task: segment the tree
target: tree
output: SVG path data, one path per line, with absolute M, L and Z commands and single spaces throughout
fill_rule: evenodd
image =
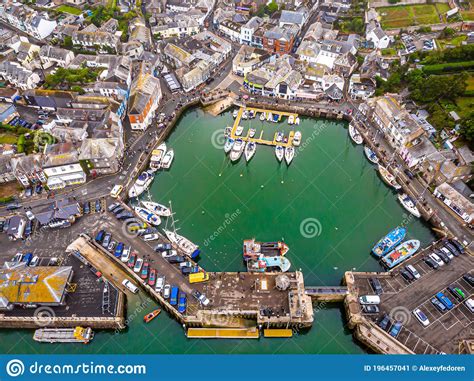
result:
M 278 11 L 278 4 L 274 1 L 276 0 L 272 0 L 272 2 L 271 3 L 267 5 L 267 11 L 269 14 L 273 14 L 274 12 Z
M 65 36 L 64 39 L 64 47 L 70 49 L 73 47 L 72 37 L 70 36 Z
M 471 112 L 469 116 L 465 118 L 461 121 L 461 127 L 460 132 L 463 137 L 468 143 L 469 147 L 474 150 L 474 112 Z

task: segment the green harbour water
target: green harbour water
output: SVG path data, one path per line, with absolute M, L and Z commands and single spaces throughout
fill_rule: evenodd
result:
M 352 269 L 362 271 L 382 271 L 380 265 L 369 253 L 374 243 L 397 225 L 404 224 L 408 230 L 407 238 L 418 238 L 424 246 L 435 238 L 426 224 L 408 216 L 397 200 L 395 195 L 380 179 L 374 167 L 365 157 L 362 146 L 355 146 L 348 136 L 346 122 L 303 118 L 297 129 L 302 132 L 302 143 L 291 165 L 277 162 L 273 147 L 260 146 L 249 164 L 243 157 L 233 165 L 223 151 L 223 129 L 233 123 L 232 113 L 228 112 L 218 117 L 213 117 L 199 109 L 192 109 L 183 116 L 167 141 L 168 148 L 175 149 L 175 159 L 170 170 L 158 173 L 150 190 L 153 200 L 162 203 L 172 202 L 180 233 L 201 246 L 200 265 L 209 271 L 245 271 L 241 253 L 243 239 L 252 238 L 264 241 L 283 240 L 291 247 L 286 256 L 292 264 L 292 270 L 302 269 L 306 286 L 339 285 L 345 271 Z M 49 345 L 32 342 L 32 331 L 2 331 L 2 353 L 159 353 L 163 354 L 194 353 L 364 353 L 364 349 L 354 342 L 351 332 L 345 326 L 344 312 L 341 305 L 315 306 L 315 321 L 311 330 L 296 333 L 291 339 L 226 340 L 188 340 L 179 324 L 164 313 L 148 325 L 143 324 L 143 315 L 154 308 L 155 303 L 148 303 L 144 294 L 128 300 L 129 328 L 122 333 L 98 332 L 90 345 Z M 242 121 L 241 125 L 264 129 L 264 136 L 269 139 L 279 129 L 288 133 L 290 129 L 285 120 L 277 124 L 256 120 Z

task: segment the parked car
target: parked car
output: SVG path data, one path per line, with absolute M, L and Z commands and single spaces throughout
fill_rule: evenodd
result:
M 133 270 L 135 273 L 139 273 L 141 271 L 143 263 L 143 259 L 142 258 L 138 258 L 135 263 Z
M 175 255 L 174 256 L 166 258 L 168 261 L 168 262 L 173 264 L 180 263 L 185 261 L 185 258 L 183 256 Z
M 23 256 L 22 261 L 22 262 L 26 263 L 27 267 L 29 265 L 33 258 L 33 254 L 29 252 L 30 253 L 27 253 Z
M 462 276 L 464 277 L 463 278 L 469 285 L 474 287 L 474 276 L 470 274 L 466 274 Z
M 462 254 L 466 253 L 465 252 L 465 249 L 463 245 L 458 241 L 454 239 L 452 239 L 448 241 L 454 246 L 455 246 L 458 251 Z
M 12 262 L 16 262 L 18 263 L 22 261 L 23 255 L 24 254 L 18 253 L 12 258 Z
M 368 304 L 372 304 L 372 305 L 376 304 L 380 304 L 380 297 L 377 295 L 364 295 L 359 297 L 359 302 L 361 305 Z
M 414 276 L 408 271 L 403 269 L 399 271 L 401 272 L 400 273 L 404 279 L 410 282 L 415 280 Z
M 123 287 L 124 286 L 130 291 L 135 294 L 138 293 L 138 287 L 136 286 L 131 282 L 127 279 L 124 279 L 122 283 Z
M 155 291 L 159 293 L 163 292 L 164 287 L 165 283 L 165 277 L 163 276 L 161 276 L 157 278 L 156 282 Z
M 440 302 L 444 304 L 447 309 L 450 310 L 454 307 L 454 305 L 450 299 L 442 292 L 438 292 L 436 295 L 436 297 Z
M 142 237 L 144 241 L 151 241 L 159 239 L 159 235 L 155 233 L 151 234 L 146 234 L 142 236 L 144 237 Z
M 112 237 L 110 233 L 106 233 L 104 237 L 102 242 L 102 246 L 105 248 L 107 248 L 111 241 L 111 237 Z
M 422 277 L 413 265 L 408 265 L 404 268 L 416 279 L 418 279 Z
M 90 212 L 90 204 L 89 202 L 85 202 L 83 205 L 83 213 L 85 214 L 89 214 Z
M 438 263 L 429 257 L 424 257 L 423 259 L 428 266 L 434 269 L 438 269 L 439 267 Z
M 380 312 L 379 307 L 376 305 L 362 305 L 362 311 L 367 314 L 375 314 Z
M 24 232 L 25 237 L 29 237 L 30 236 L 32 232 L 33 224 L 31 220 L 30 220 L 28 221 L 27 221 Z
M 442 262 L 440 263 L 444 263 L 449 264 L 451 260 L 450 259 L 445 253 L 441 251 L 436 252 L 438 253 L 433 254 L 440 258 Z
M 178 304 L 178 297 L 179 289 L 177 286 L 173 286 L 171 287 L 170 298 L 170 305 L 174 306 Z
M 129 246 L 125 248 L 124 249 L 121 256 L 121 262 L 127 263 L 129 261 L 131 252 L 131 246 Z
M 380 279 L 374 278 L 369 278 L 369 282 L 373 290 L 377 295 L 381 295 L 383 293 L 383 289 L 379 280 Z
M 127 266 L 130 268 L 134 268 L 137 257 L 137 254 L 136 253 L 132 253 L 130 256 L 129 261 L 128 259 Z
M 172 248 L 171 244 L 167 243 L 160 243 L 156 245 L 154 249 L 157 252 L 162 251 L 171 250 Z
M 144 262 L 140 275 L 141 279 L 146 280 L 148 277 L 150 266 L 148 262 Z
M 155 286 L 156 278 L 156 271 L 155 269 L 151 269 L 150 272 L 148 279 L 148 282 L 149 286 L 153 287 Z
M 427 326 L 431 323 L 430 322 L 427 316 L 418 308 L 412 311 L 414 315 L 421 324 L 426 327 Z
M 472 298 L 471 298 L 465 301 L 466 308 L 467 307 L 470 311 L 472 313 L 474 313 L 474 299 Z
M 411 179 L 414 179 L 415 176 L 410 170 L 406 169 L 405 168 L 404 172 L 407 176 L 408 177 Z
M 447 289 L 455 298 L 456 299 L 461 302 L 466 298 L 466 296 L 463 290 L 458 287 L 454 286 L 455 285 L 451 285 L 447 287 Z
M 443 303 L 442 303 L 435 297 L 431 299 L 431 303 L 441 312 L 445 312 L 447 308 L 446 307 Z
M 450 260 L 454 259 L 454 256 L 451 251 L 450 251 L 445 247 L 441 247 L 441 249 L 437 251 L 434 252 L 439 255 L 439 253 L 441 253 L 447 256 L 449 259 Z
M 107 210 L 110 212 L 112 212 L 116 207 L 117 209 L 120 205 L 120 203 L 116 202 L 111 204 L 107 207 Z
M 40 258 L 38 256 L 34 256 L 29 265 L 31 267 L 35 267 L 39 264 Z
M 395 338 L 398 336 L 402 327 L 402 323 L 400 321 L 396 321 L 392 326 L 389 332 L 390 335 Z
M 179 292 L 178 310 L 178 312 L 183 313 L 185 313 L 186 309 L 187 301 L 186 293 L 182 292 L 180 294 Z
M 208 306 L 210 303 L 209 299 L 203 294 L 196 290 L 195 289 L 192 293 L 193 297 L 201 304 L 204 306 Z
M 111 241 L 108 246 L 107 248 L 109 252 L 113 252 L 113 251 L 115 248 L 117 244 L 117 242 L 115 241 Z
M 429 256 L 433 261 L 437 263 L 439 267 L 443 266 L 444 264 L 443 260 L 436 254 L 435 253 L 431 253 L 430 255 L 429 253 Z
M 116 247 L 114 252 L 114 256 L 118 258 L 120 258 L 122 255 L 124 248 L 124 243 L 120 242 L 119 242 Z
M 445 241 L 444 243 L 444 247 L 456 257 L 460 255 L 460 253 L 458 249 L 450 242 L 449 241 Z
M 95 238 L 95 240 L 97 243 L 101 243 L 104 238 L 105 234 L 105 230 L 100 230 L 97 234 Z
M 171 286 L 169 284 L 165 284 L 164 288 L 163 289 L 163 296 L 166 300 L 167 299 L 170 297 L 171 290 Z
M 388 328 L 390 324 L 390 318 L 388 314 L 384 314 L 382 317 L 382 318 L 379 319 L 378 324 L 379 327 L 386 331 Z
M 101 212 L 102 208 L 100 200 L 96 200 L 95 203 L 95 211 L 97 212 Z

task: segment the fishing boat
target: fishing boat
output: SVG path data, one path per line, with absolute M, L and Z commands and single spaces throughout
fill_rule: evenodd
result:
M 284 146 L 278 145 L 276 146 L 275 147 L 275 154 L 277 158 L 278 161 L 281 162 L 284 156 L 284 153 L 285 151 L 283 147 Z
M 171 216 L 171 212 L 170 209 L 163 205 L 155 202 L 149 201 L 141 201 L 142 206 L 148 210 L 158 215 L 159 216 L 167 217 Z
M 397 228 L 388 233 L 388 234 L 378 241 L 376 245 L 372 248 L 372 252 L 375 256 L 380 257 L 386 254 L 400 243 L 404 238 L 406 234 L 406 228 L 401 227 L 397 227 Z
M 236 108 L 233 112 L 233 117 L 234 119 L 237 118 L 238 114 L 238 110 Z
M 162 142 L 158 147 L 158 148 L 152 151 L 152 155 L 150 159 L 150 168 L 152 171 L 156 171 L 162 167 L 162 160 L 164 155 L 165 155 L 167 147 L 166 148 L 166 143 Z
M 161 309 L 156 309 L 144 316 L 144 321 L 145 323 L 149 323 L 151 321 L 161 313 Z
M 420 212 L 416 206 L 415 202 L 411 197 L 404 193 L 398 195 L 398 199 L 404 208 L 417 218 L 420 218 L 421 216 Z
M 374 151 L 373 151 L 367 146 L 364 147 L 364 152 L 368 160 L 374 164 L 378 164 L 379 160 Z
M 244 111 L 243 112 L 241 116 L 241 118 L 245 120 L 248 119 L 248 111 L 246 110 Z
M 295 124 L 298 125 L 300 124 L 300 119 L 301 118 L 297 117 L 295 119 Z
M 398 184 L 395 178 L 388 170 L 388 169 L 379 164 L 378 167 L 378 172 L 382 178 L 385 183 L 390 186 L 397 190 L 401 189 L 401 188 L 400 184 Z
M 235 140 L 229 137 L 226 141 L 224 146 L 224 150 L 226 154 L 230 152 L 235 142 Z
M 266 112 L 262 112 L 260 116 L 260 121 L 262 121 L 262 122 L 266 120 L 267 117 Z
M 162 168 L 167 169 L 169 169 L 171 165 L 174 158 L 174 151 L 173 149 L 169 149 L 163 157 L 161 163 Z
M 164 230 L 164 232 L 167 237 L 174 246 L 188 256 L 194 259 L 198 256 L 200 252 L 198 246 L 183 236 L 179 235 L 176 231 Z
M 243 256 L 244 260 L 252 259 L 256 259 L 262 256 L 268 256 L 272 257 L 279 256 L 283 256 L 290 250 L 287 244 L 281 241 L 269 242 L 259 242 L 254 239 L 248 239 L 243 241 Z
M 267 117 L 267 121 L 272 121 L 273 119 L 273 114 L 270 112 L 268 112 Z
M 138 217 L 139 217 L 146 222 L 147 222 L 153 225 L 157 226 L 161 224 L 161 220 L 159 216 L 153 212 L 145 208 L 136 206 L 138 207 L 134 207 L 134 210 Z
M 249 133 L 249 137 L 252 138 L 254 137 L 256 133 L 256 129 L 252 128 L 250 128 Z
M 154 178 L 154 176 L 153 172 L 149 171 L 143 171 L 139 176 L 135 182 L 132 186 L 129 191 L 129 197 L 133 198 L 137 197 L 143 193 L 150 185 Z
M 236 128 L 235 135 L 237 136 L 241 136 L 242 133 L 244 128 L 243 126 L 239 126 Z
M 387 254 L 382 258 L 382 263 L 387 267 L 391 269 L 392 268 L 411 257 L 412 255 L 416 253 L 420 246 L 420 240 L 409 240 L 404 242 L 398 246 L 393 250 Z
M 45 328 L 37 329 L 34 333 L 33 339 L 38 342 L 55 343 L 82 343 L 86 344 L 90 342 L 94 337 L 94 333 L 91 328 L 84 328 L 79 326 L 74 328 Z
M 296 131 L 293 137 L 293 142 L 291 143 L 295 146 L 299 146 L 301 143 L 301 139 L 302 135 L 300 131 Z
M 245 143 L 241 139 L 237 139 L 234 144 L 230 153 L 230 158 L 232 162 L 235 162 L 239 160 L 243 152 L 245 147 Z
M 349 134 L 354 143 L 359 145 L 363 143 L 363 139 L 362 136 L 352 124 L 349 124 Z
M 249 162 L 254 155 L 256 151 L 256 143 L 252 142 L 247 142 L 245 148 L 244 153 L 246 161 Z
M 290 164 L 293 159 L 295 154 L 295 150 L 294 147 L 290 146 L 289 146 L 285 148 L 285 160 L 288 166 Z
M 259 273 L 268 272 L 275 272 L 273 271 L 285 272 L 289 270 L 291 266 L 290 261 L 286 258 L 281 256 L 269 257 L 261 256 L 257 259 L 251 259 L 247 261 L 247 270 L 250 272 L 261 272 Z
M 288 119 L 288 123 L 289 125 L 293 125 L 295 121 L 294 115 L 290 115 Z

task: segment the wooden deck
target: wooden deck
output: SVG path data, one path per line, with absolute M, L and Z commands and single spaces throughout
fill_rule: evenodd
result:
M 259 114 L 265 112 L 266 114 L 270 113 L 280 115 L 280 117 L 285 117 L 289 118 L 292 115 L 295 120 L 298 116 L 298 114 L 284 111 L 269 110 L 258 108 L 246 107 L 248 108 L 241 107 L 235 120 L 231 132 L 230 137 L 235 140 L 236 139 L 240 139 L 246 142 L 250 141 L 258 144 L 272 146 L 280 145 L 283 147 L 288 147 L 293 145 L 293 140 L 295 131 L 291 131 L 288 137 L 288 141 L 286 143 L 282 142 L 277 142 L 276 139 L 277 130 L 275 132 L 273 140 L 268 140 L 263 138 L 264 131 L 261 131 L 259 138 L 256 136 L 252 138 L 249 135 L 250 131 L 248 131 L 246 136 L 239 136 L 235 135 L 235 131 L 240 124 L 242 117 L 242 115 L 245 110 L 249 111 L 253 110 L 256 114 L 255 118 L 259 118 Z M 267 123 L 273 123 L 272 121 Z

